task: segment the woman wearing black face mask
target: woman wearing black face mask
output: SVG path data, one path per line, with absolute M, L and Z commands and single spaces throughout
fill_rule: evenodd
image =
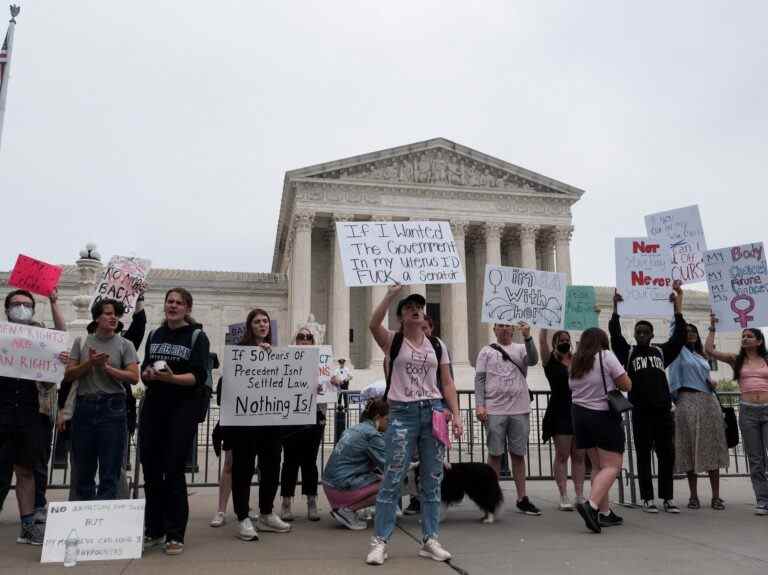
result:
M 583 502 L 583 486 L 585 474 L 585 451 L 575 447 L 571 410 L 571 391 L 568 383 L 572 354 L 570 334 L 566 331 L 553 332 L 541 328 L 539 336 L 539 347 L 546 377 L 550 385 L 551 393 L 543 421 L 542 440 L 546 442 L 552 436 L 555 446 L 554 476 L 560 495 L 559 510 L 564 511 L 572 511 L 575 506 L 569 501 L 567 489 L 568 460 L 571 459 L 572 478 L 576 495 L 576 503 Z

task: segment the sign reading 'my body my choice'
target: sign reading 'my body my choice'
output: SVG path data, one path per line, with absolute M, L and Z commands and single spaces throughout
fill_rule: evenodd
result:
M 316 424 L 316 395 L 318 384 L 320 353 L 317 347 L 264 348 L 249 346 L 225 346 L 223 369 L 223 382 L 220 420 L 223 426 L 263 426 Z
M 413 284 L 436 284 L 465 283 L 465 278 L 461 260 L 448 223 L 431 221 L 387 222 L 336 222 L 336 228 L 346 285 L 350 287 L 389 285 L 396 282 L 406 285 Z
M 768 269 L 762 242 L 706 251 L 705 260 L 711 309 L 718 319 L 718 331 L 738 331 L 750 327 L 768 327 Z

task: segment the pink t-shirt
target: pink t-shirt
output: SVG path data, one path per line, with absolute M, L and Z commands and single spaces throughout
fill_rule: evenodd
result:
M 486 372 L 485 389 L 485 406 L 489 415 L 516 415 L 530 413 L 530 398 L 526 379 L 521 370 L 527 370 L 527 355 L 525 345 L 514 343 L 505 346 L 501 346 L 520 369 L 510 362 L 504 360 L 501 354 L 489 346 L 483 347 L 477 357 L 475 368 L 478 373 Z
M 585 408 L 600 411 L 607 411 L 609 407 L 606 398 L 606 392 L 616 389 L 614 379 L 626 373 L 624 368 L 614 354 L 610 351 L 602 351 L 603 365 L 605 377 L 605 388 L 602 379 L 599 357 L 595 356 L 594 364 L 591 370 L 581 378 L 575 379 L 571 377 L 569 383 L 572 394 L 572 403 Z
M 410 402 L 431 399 L 442 399 L 442 395 L 437 385 L 437 375 L 438 363 L 434 348 L 428 338 L 424 337 L 421 345 L 417 346 L 405 337 L 398 355 L 395 359 L 393 367 L 388 399 L 393 401 Z M 441 341 L 442 354 L 439 365 L 446 365 L 450 363 L 447 350 Z M 390 337 L 391 344 L 394 333 Z

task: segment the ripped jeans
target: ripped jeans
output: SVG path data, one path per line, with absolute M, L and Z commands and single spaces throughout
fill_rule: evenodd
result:
M 401 495 L 401 486 L 410 464 L 413 460 L 414 450 L 418 449 L 420 465 L 420 494 L 422 521 L 422 532 L 425 539 L 438 536 L 441 504 L 441 484 L 443 473 L 444 445 L 432 435 L 432 409 L 442 411 L 446 408 L 442 400 L 423 400 L 412 402 L 390 402 L 389 425 L 385 434 L 387 461 L 386 469 L 376 501 L 375 526 L 375 536 L 386 541 L 392 536 L 396 522 L 396 512 Z

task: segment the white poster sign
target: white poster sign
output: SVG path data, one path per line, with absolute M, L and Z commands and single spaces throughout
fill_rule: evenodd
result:
M 264 349 L 260 347 L 242 346 L 225 346 L 223 369 L 223 381 L 220 423 L 225 426 L 262 426 L 316 424 L 316 396 L 318 381 L 320 353 L 317 347 L 304 346 Z
M 74 554 L 77 562 L 88 561 L 121 560 L 141 558 L 142 553 L 145 500 L 127 500 L 51 502 L 49 507 L 42 551 L 41 563 L 62 563 L 65 559 L 65 553 Z
M 151 260 L 120 256 L 113 256 L 110 260 L 96 286 L 91 304 L 103 299 L 113 299 L 121 302 L 125 307 L 125 316 L 130 316 L 135 307 L 136 301 L 141 293 L 146 289 L 146 277 L 151 266 Z
M 517 324 L 521 322 L 548 328 L 562 328 L 564 319 L 566 288 L 567 279 L 565 273 L 559 273 L 528 269 L 486 265 L 485 271 L 482 316 L 481 321 L 487 323 Z
M 649 238 L 662 244 L 665 251 L 669 273 L 673 281 L 679 280 L 684 284 L 695 283 L 705 281 L 704 255 L 707 250 L 704 232 L 698 206 L 694 205 L 682 208 L 652 214 L 645 217 L 646 227 Z
M 350 287 L 388 285 L 397 282 L 403 284 L 439 284 L 464 283 L 465 279 L 462 262 L 448 222 L 425 221 L 383 222 L 336 222 L 336 228 L 346 285 Z
M 745 245 L 706 251 L 705 259 L 710 305 L 719 322 L 717 329 L 724 332 L 737 331 L 750 327 L 768 327 L 768 272 L 763 243 L 759 242 Z
M 336 403 L 339 388 L 331 383 L 331 379 L 333 374 L 333 355 L 332 346 L 326 345 L 317 346 L 319 353 L 319 366 L 317 403 Z
M 0 376 L 10 377 L 59 384 L 63 378 L 65 366 L 58 357 L 61 352 L 70 351 L 70 342 L 69 335 L 65 332 L 31 326 L 23 324 L 0 321 Z
M 618 313 L 623 316 L 638 317 L 673 317 L 673 305 L 669 300 L 672 290 L 672 281 L 668 273 L 663 248 L 660 243 L 646 238 L 615 238 L 616 273 L 616 286 L 624 301 L 619 304 Z

